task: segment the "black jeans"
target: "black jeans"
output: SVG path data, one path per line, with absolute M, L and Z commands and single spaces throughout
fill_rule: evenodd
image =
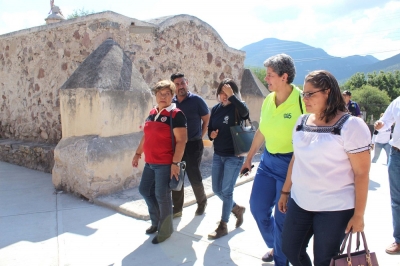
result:
M 314 235 L 314 266 L 329 266 L 331 258 L 339 253 L 340 247 L 345 235 L 345 230 L 348 222 L 354 213 L 354 209 L 343 210 L 339 211 L 324 211 L 314 212 L 305 210 L 298 206 L 291 197 L 288 203 L 288 208 L 282 234 L 282 251 L 293 266 L 312 266 L 311 261 L 306 251 L 310 238 Z
M 202 181 L 202 176 L 200 170 L 200 165 L 203 153 L 204 147 L 202 139 L 199 140 L 189 141 L 186 144 L 185 151 L 182 160 L 186 162 L 186 172 L 194 193 L 198 205 L 202 205 L 206 204 L 207 198 L 205 194 L 204 187 Z M 184 187 L 183 185 L 181 191 L 172 191 L 173 209 L 173 213 L 182 211 L 183 206 L 184 202 Z

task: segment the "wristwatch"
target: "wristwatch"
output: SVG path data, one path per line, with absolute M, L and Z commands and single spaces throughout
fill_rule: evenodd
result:
M 172 164 L 179 166 L 180 166 L 181 162 L 172 162 Z

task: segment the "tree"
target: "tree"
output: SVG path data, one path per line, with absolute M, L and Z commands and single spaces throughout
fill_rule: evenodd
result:
M 399 78 L 399 74 L 395 72 L 400 72 L 400 71 L 390 72 L 385 72 L 381 71 L 378 73 L 374 72 L 368 74 L 368 81 L 367 81 L 370 85 L 378 88 L 381 90 L 386 91 L 391 99 L 392 101 L 400 95 L 399 85 L 400 81 L 400 79 L 396 80 L 396 74 Z
M 382 91 L 386 91 L 392 101 L 400 95 L 400 70 L 396 70 L 392 72 L 386 72 L 382 71 L 369 73 L 366 75 L 363 73 L 357 73 L 352 76 L 344 83 L 343 88 L 345 90 L 350 90 L 352 91 L 360 89 L 365 85 L 370 85 L 377 88 Z
M 267 89 L 268 87 L 268 86 L 265 80 L 264 79 L 266 76 L 266 70 L 265 68 L 255 67 L 249 67 L 249 68 L 254 75 L 256 75 L 256 76 L 262 83 Z
M 362 86 L 367 84 L 367 81 L 364 73 L 358 72 L 352 76 L 345 82 L 343 86 L 344 90 L 352 90 L 357 89 L 362 87 Z
M 374 120 L 377 120 L 380 116 L 380 114 L 384 112 L 389 104 L 390 104 L 391 100 L 386 91 L 383 91 L 376 87 L 369 85 L 364 85 L 359 89 L 352 91 L 352 99 L 359 104 L 361 110 L 367 114 L 366 120 L 369 121 L 371 115 L 373 115 Z
M 86 10 L 83 8 L 81 9 L 74 9 L 72 14 L 68 15 L 67 18 L 67 19 L 71 19 L 79 17 L 88 15 L 96 13 L 93 11 L 95 10 L 90 11 Z

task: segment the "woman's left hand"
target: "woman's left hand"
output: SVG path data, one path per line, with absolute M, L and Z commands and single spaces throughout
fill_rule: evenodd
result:
M 362 216 L 353 216 L 348 223 L 345 231 L 346 235 L 352 228 L 352 232 L 354 233 L 356 232 L 360 232 L 364 231 L 364 217 Z
M 289 195 L 281 194 L 278 204 L 278 208 L 280 212 L 285 213 L 287 212 L 287 205 L 289 197 Z
M 175 164 L 171 164 L 171 173 L 170 178 L 171 180 L 174 176 L 177 181 L 179 180 L 179 174 L 180 168 L 179 166 Z

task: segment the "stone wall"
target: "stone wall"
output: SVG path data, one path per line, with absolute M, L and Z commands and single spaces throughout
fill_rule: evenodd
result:
M 15 140 L 5 139 L 0 139 L 0 160 L 3 161 L 41 171 L 50 173 L 54 165 L 54 154 L 55 144 L 39 143 L 34 143 Z
M 89 54 L 108 38 L 112 38 L 119 44 L 141 73 L 146 83 L 151 87 L 159 80 L 169 78 L 172 72 L 181 71 L 188 77 L 191 90 L 203 96 L 206 100 L 215 101 L 215 92 L 218 84 L 224 77 L 229 77 L 240 82 L 242 76 L 245 53 L 228 47 L 213 28 L 203 21 L 188 15 L 180 15 L 144 22 L 108 11 L 61 22 L 18 31 L 0 36 L 0 137 L 20 140 L 54 144 L 59 142 L 62 137 L 59 89 Z

